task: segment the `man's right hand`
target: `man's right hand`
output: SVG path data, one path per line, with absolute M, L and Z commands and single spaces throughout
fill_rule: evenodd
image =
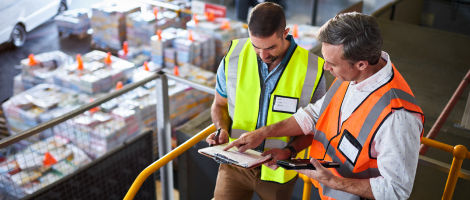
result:
M 239 152 L 245 152 L 246 150 L 255 148 L 261 144 L 264 141 L 265 137 L 260 130 L 261 129 L 257 129 L 257 130 L 249 132 L 244 133 L 236 140 L 230 143 L 224 150 L 227 150 L 233 147 L 237 147 Z
M 227 143 L 229 141 L 229 137 L 228 133 L 225 129 L 221 129 L 220 135 L 219 136 L 217 140 L 216 139 L 215 137 L 217 132 L 215 132 L 211 134 L 206 138 L 206 142 L 210 145 L 217 145 Z

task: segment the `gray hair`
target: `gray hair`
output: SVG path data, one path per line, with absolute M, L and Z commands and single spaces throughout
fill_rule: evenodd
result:
M 378 64 L 381 54 L 381 50 L 383 42 L 378 25 L 374 17 L 356 12 L 346 13 L 340 14 L 331 19 L 320 28 L 319 37 L 318 36 L 319 41 L 335 45 L 343 45 L 343 55 L 345 59 L 354 62 L 362 60 L 366 60 L 372 65 Z

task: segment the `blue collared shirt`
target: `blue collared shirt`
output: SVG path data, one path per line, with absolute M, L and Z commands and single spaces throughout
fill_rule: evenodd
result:
M 258 66 L 262 69 L 260 70 L 262 80 L 261 87 L 261 94 L 260 111 L 258 117 L 257 125 L 257 129 L 266 125 L 268 109 L 271 95 L 279 79 L 284 68 L 285 68 L 289 58 L 290 58 L 297 46 L 297 45 L 290 34 L 285 38 L 290 41 L 290 45 L 287 50 L 286 54 L 280 63 L 270 72 L 269 72 L 267 64 L 260 59 L 258 59 Z M 223 58 L 217 71 L 216 91 L 223 97 L 227 98 L 226 82 L 225 71 L 225 64 Z

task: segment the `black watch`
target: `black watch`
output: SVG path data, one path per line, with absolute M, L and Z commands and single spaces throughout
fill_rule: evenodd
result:
M 287 146 L 283 148 L 285 149 L 289 149 L 290 153 L 291 151 L 290 155 L 290 158 L 295 158 L 295 157 L 297 154 L 297 152 L 295 148 L 291 145 L 287 145 Z

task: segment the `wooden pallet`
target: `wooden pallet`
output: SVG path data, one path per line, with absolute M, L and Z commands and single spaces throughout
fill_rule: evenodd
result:
M 114 49 L 109 47 L 103 47 L 93 42 L 93 39 L 91 42 L 91 48 L 97 50 L 99 50 L 105 52 L 110 52 L 114 55 L 117 55 L 119 50 Z
M 75 37 L 81 40 L 89 36 L 86 31 L 78 34 L 70 33 L 63 32 L 59 31 L 59 33 L 58 31 L 59 37 Z

